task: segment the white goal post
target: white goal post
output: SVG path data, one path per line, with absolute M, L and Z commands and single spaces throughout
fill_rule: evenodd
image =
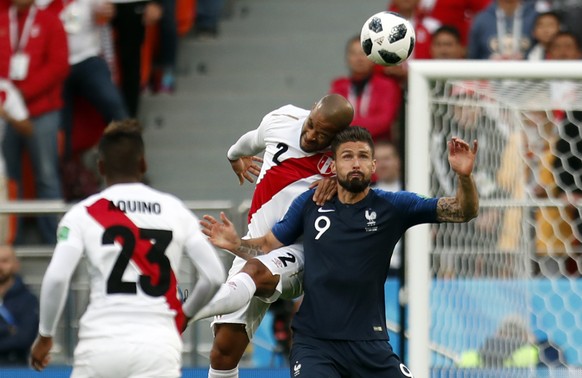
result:
M 431 131 L 434 121 L 433 115 L 434 107 L 432 93 L 435 81 L 449 82 L 454 80 L 487 81 L 506 82 L 507 92 L 511 92 L 512 81 L 541 81 L 546 82 L 567 80 L 578 81 L 582 80 L 582 63 L 578 61 L 550 61 L 538 62 L 516 61 L 426 61 L 414 60 L 409 62 L 408 97 L 405 131 L 406 190 L 428 195 L 435 195 L 431 182 L 431 168 L 434 157 L 430 156 L 431 144 Z M 409 356 L 408 361 L 411 369 L 416 377 L 431 377 L 431 352 L 430 345 L 434 343 L 430 338 L 431 330 L 431 287 L 433 280 L 433 269 L 431 265 L 431 254 L 433 247 L 433 228 L 429 225 L 422 225 L 411 228 L 406 235 L 406 245 L 408 310 Z M 582 100 L 579 86 L 576 100 L 570 104 L 560 104 L 568 110 L 582 110 Z M 498 99 L 503 107 L 512 108 L 517 105 L 502 103 L 507 100 L 502 96 Z M 446 155 L 436 157 L 446 163 Z M 523 98 L 534 97 L 535 93 L 527 94 Z

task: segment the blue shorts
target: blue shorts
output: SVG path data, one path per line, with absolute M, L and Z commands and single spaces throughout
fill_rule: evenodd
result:
M 387 340 L 358 341 L 326 340 L 313 338 L 295 334 L 293 340 L 292 348 L 290 356 L 290 378 L 366 378 L 375 377 L 398 378 L 412 378 L 412 374 L 393 351 Z

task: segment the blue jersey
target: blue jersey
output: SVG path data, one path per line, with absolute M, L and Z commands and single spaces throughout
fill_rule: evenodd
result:
M 390 260 L 394 247 L 405 231 L 412 226 L 423 223 L 435 223 L 437 199 L 423 197 L 410 192 L 387 192 L 373 188 L 364 199 L 355 204 L 342 204 L 336 197 L 321 207 L 312 202 L 313 190 L 304 193 L 294 201 L 283 219 L 274 226 L 272 230 L 277 239 L 285 244 L 292 244 L 303 234 L 305 262 L 304 273 L 304 298 L 298 313 L 294 316 L 292 327 L 295 333 L 323 339 L 348 340 L 388 340 L 385 315 L 384 285 L 388 272 Z

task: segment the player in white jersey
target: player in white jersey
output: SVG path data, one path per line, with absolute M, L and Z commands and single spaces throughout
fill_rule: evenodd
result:
M 49 362 L 48 356 L 67 294 L 71 277 L 82 257 L 86 257 L 90 279 L 90 302 L 80 321 L 79 342 L 75 350 L 72 377 L 181 377 L 182 332 L 188 319 L 210 300 L 224 281 L 225 272 L 217 253 L 201 232 L 197 217 L 179 200 L 173 196 L 153 189 L 141 183 L 146 166 L 141 131 L 135 120 L 111 123 L 105 131 L 99 145 L 99 168 L 105 179 L 107 188 L 72 207 L 65 215 L 59 225 L 56 249 L 43 279 L 40 296 L 40 314 L 39 335 L 32 348 L 31 363 L 36 370 L 42 370 Z M 196 268 L 200 276 L 184 304 L 180 299 L 176 277 L 184 250 Z
M 258 175 L 248 219 L 248 238 L 252 238 L 270 231 L 271 227 L 283 217 L 292 201 L 300 194 L 320 183 L 321 178 L 331 176 L 331 159 L 328 148 L 334 135 L 350 125 L 353 117 L 353 108 L 344 97 L 334 94 L 321 98 L 310 111 L 290 105 L 284 106 L 266 115 L 257 129 L 244 134 L 228 151 L 227 156 L 242 185 L 245 180 L 254 182 L 252 175 Z M 234 260 L 228 279 L 208 306 L 195 316 L 193 320 L 220 314 L 213 322 L 215 336 L 210 356 L 209 378 L 237 378 L 239 362 L 249 342 L 271 303 L 283 293 L 286 298 L 293 298 L 301 295 L 301 276 L 303 268 L 303 248 L 299 243 L 272 252 L 259 258 L 246 261 L 238 257 Z M 321 203 L 334 194 L 335 182 L 326 181 L 332 185 L 320 185 L 314 200 Z M 263 163 L 259 174 L 256 155 L 264 151 Z

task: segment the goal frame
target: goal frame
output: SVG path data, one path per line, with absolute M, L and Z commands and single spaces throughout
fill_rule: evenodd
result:
M 567 79 L 582 80 L 582 64 L 578 61 L 543 61 L 539 62 L 521 61 L 435 60 L 413 60 L 408 63 L 408 99 L 406 107 L 405 143 L 406 175 L 406 190 L 423 194 L 430 194 L 430 175 L 429 136 L 431 121 L 430 80 L 459 79 L 553 79 L 558 80 Z M 431 279 L 430 274 L 430 225 L 424 224 L 409 229 L 406 234 L 406 285 L 408 294 L 409 366 L 416 377 L 430 377 L 431 360 L 430 343 L 430 302 Z

